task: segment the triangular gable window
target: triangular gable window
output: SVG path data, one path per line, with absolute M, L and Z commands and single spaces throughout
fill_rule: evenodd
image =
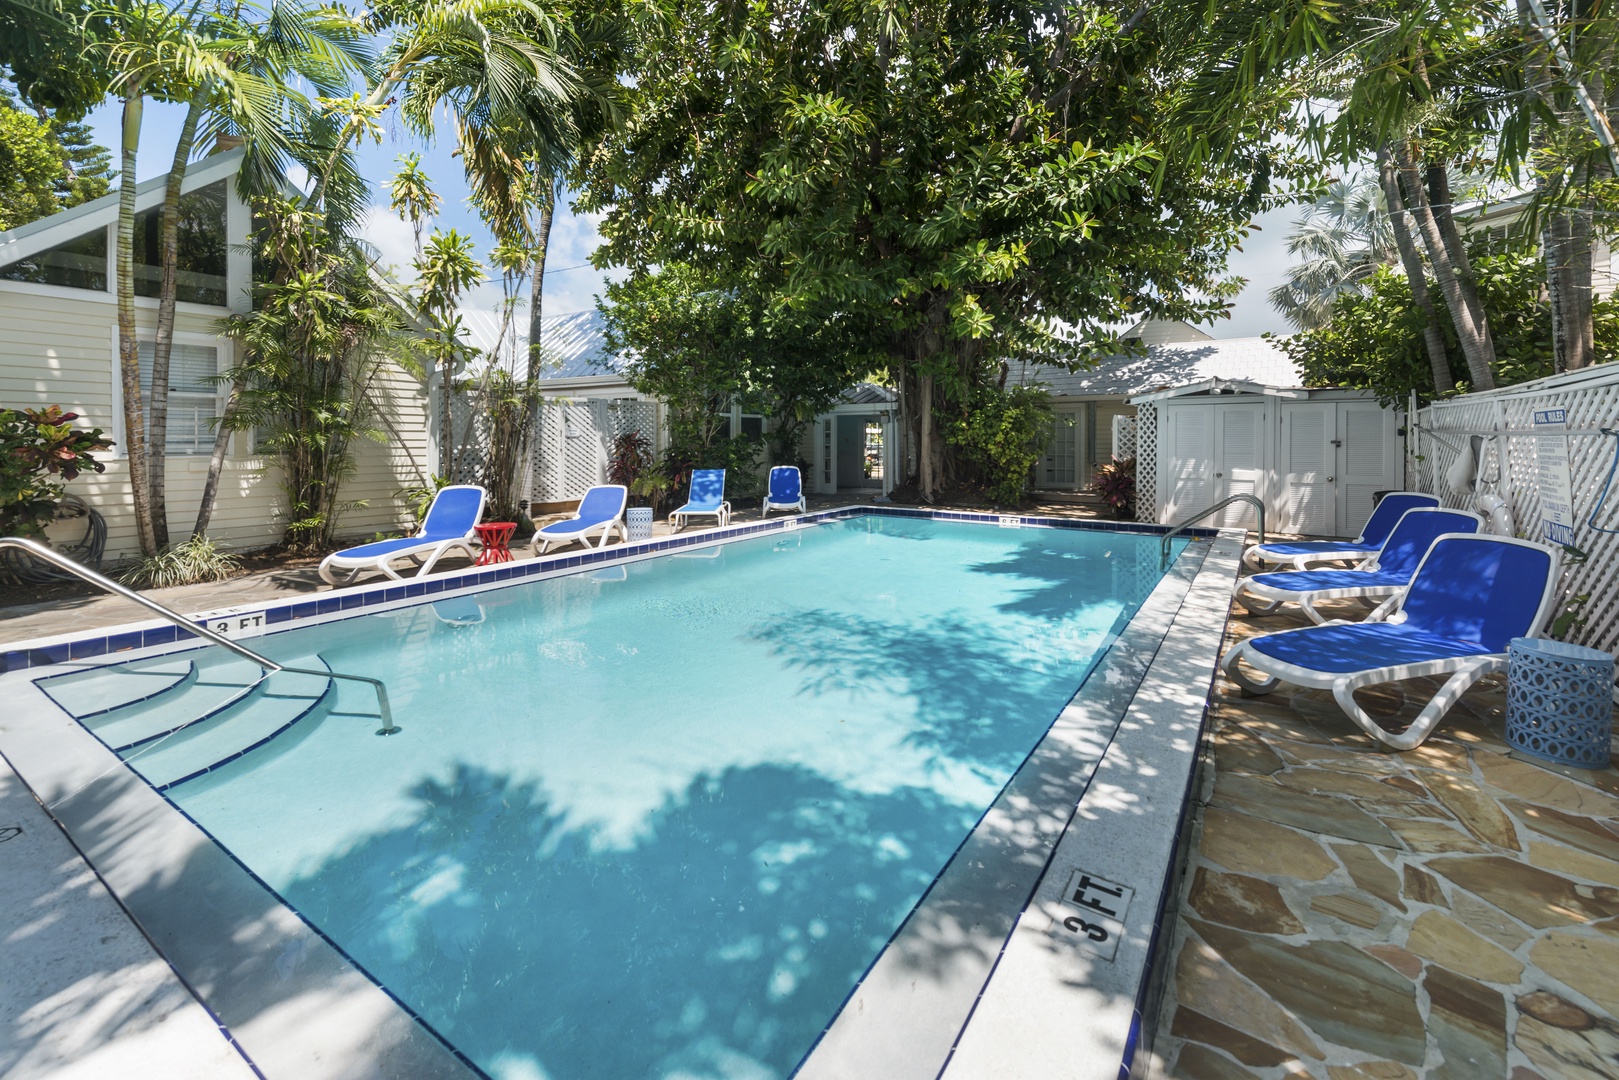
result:
M 0 268 L 0 280 L 14 281 L 104 292 L 108 289 L 108 230 L 102 228 Z
M 177 279 L 176 297 L 178 301 L 224 307 L 227 301 L 226 262 L 228 243 L 226 232 L 226 185 L 221 181 L 182 195 L 179 204 Z M 134 224 L 134 291 L 137 296 L 158 298 L 161 282 L 160 253 L 160 233 L 161 206 L 137 214 Z

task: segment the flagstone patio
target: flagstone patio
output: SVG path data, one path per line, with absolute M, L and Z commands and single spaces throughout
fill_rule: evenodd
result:
M 1151 1075 L 1191 1080 L 1304 1077 L 1332 1080 L 1486 1080 L 1597 1080 L 1619 1076 L 1619 771 L 1564 769 L 1514 757 L 1504 740 L 1505 682 L 1493 677 L 1465 696 L 1433 738 L 1407 754 L 1380 753 L 1324 692 L 1283 689 L 1264 698 L 1244 699 L 1235 685 L 1220 677 L 1210 698 L 1211 765 L 1198 804 Z M 1415 680 L 1360 695 L 1370 710 L 1394 726 L 1412 719 L 1438 680 Z M 1249 617 L 1237 607 L 1227 630 L 1228 645 L 1248 635 L 1305 624 L 1303 616 Z

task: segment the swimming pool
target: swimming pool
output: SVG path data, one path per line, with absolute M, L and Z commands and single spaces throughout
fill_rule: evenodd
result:
M 232 715 L 155 740 L 189 693 L 228 697 L 235 673 L 210 648 L 146 661 L 144 679 L 185 684 L 161 709 L 148 702 L 102 712 L 90 676 L 44 676 L 38 682 L 284 900 L 474 1065 L 494 1077 L 785 1076 L 796 1068 L 1108 649 L 1160 582 L 1156 534 L 996 527 L 897 515 L 863 515 L 349 618 L 263 637 L 254 644 L 274 658 L 386 679 L 404 734 L 377 740 L 362 697 L 277 675 L 267 689 L 279 709 L 270 739 L 229 761 L 259 736 L 228 738 Z

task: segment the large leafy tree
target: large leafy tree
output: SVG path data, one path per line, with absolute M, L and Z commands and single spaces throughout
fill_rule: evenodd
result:
M 1271 168 L 1257 129 L 1239 118 L 1220 132 L 1222 154 L 1195 158 L 1170 151 L 1190 55 L 1180 28 L 1146 4 L 1125 18 L 1093 5 L 1043 9 L 1001 0 L 927 0 L 899 7 L 883 0 L 722 4 L 699 0 L 652 0 L 637 7 L 623 73 L 634 94 L 626 122 L 583 159 L 584 208 L 605 213 L 598 261 L 639 270 L 679 262 L 771 283 L 772 305 L 811 318 L 847 317 L 866 322 L 901 391 L 916 477 L 924 499 L 962 473 L 942 433 L 1009 355 L 1114 346 L 1110 325 L 1140 314 L 1200 321 L 1219 315 L 1235 288 L 1225 277 L 1225 256 L 1267 197 Z

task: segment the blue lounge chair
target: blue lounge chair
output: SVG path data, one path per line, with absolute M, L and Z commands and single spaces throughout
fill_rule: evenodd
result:
M 1324 600 L 1354 598 L 1386 602 L 1407 588 L 1420 562 L 1437 537 L 1447 534 L 1471 534 L 1479 532 L 1484 522 L 1479 515 L 1467 511 L 1423 508 L 1406 511 L 1380 551 L 1358 567 L 1350 569 L 1318 569 L 1263 573 L 1239 580 L 1235 589 L 1235 600 L 1254 615 L 1269 615 L 1286 602 L 1297 602 L 1312 621 L 1319 624 L 1329 621 L 1313 605 Z
M 772 509 L 787 510 L 795 510 L 800 513 L 804 513 L 808 507 L 802 490 L 800 470 L 795 466 L 776 466 L 771 469 L 768 488 L 763 504 L 762 515 L 767 515 Z
M 337 571 L 348 571 L 344 583 L 352 582 L 363 571 L 376 570 L 397 580 L 402 578 L 391 564 L 403 558 L 421 567 L 417 576 L 426 576 L 442 556 L 458 548 L 469 557 L 475 556 L 476 535 L 474 529 L 480 518 L 486 497 L 485 489 L 476 485 L 451 485 L 438 490 L 418 533 L 412 537 L 373 542 L 329 555 L 319 566 L 320 577 L 329 584 L 338 585 Z
M 1417 508 L 1437 508 L 1441 500 L 1433 495 L 1411 492 L 1391 492 L 1378 502 L 1359 537 L 1353 541 L 1312 541 L 1276 542 L 1251 546 L 1244 552 L 1243 563 L 1253 570 L 1260 570 L 1265 564 L 1286 565 L 1302 570 L 1314 563 L 1344 561 L 1361 563 L 1375 555 L 1406 511 Z
M 624 517 L 627 500 L 627 488 L 622 485 L 599 485 L 589 488 L 581 500 L 574 517 L 548 525 L 536 531 L 532 542 L 538 554 L 544 554 L 551 544 L 561 544 L 576 540 L 587 541 L 590 536 L 599 534 L 598 548 L 604 547 L 611 533 L 617 531 L 622 541 L 628 538 Z
M 1221 665 L 1227 676 L 1250 694 L 1268 694 L 1283 680 L 1306 688 L 1328 689 L 1353 721 L 1376 740 L 1400 751 L 1420 746 L 1459 697 L 1482 675 L 1507 667 L 1507 646 L 1513 637 L 1539 635 L 1554 606 L 1560 553 L 1534 542 L 1486 535 L 1440 536 L 1427 553 L 1406 592 L 1379 621 L 1329 623 L 1250 638 L 1228 651 Z M 1381 683 L 1434 675 L 1450 677 L 1403 733 L 1388 732 L 1361 708 L 1352 695 L 1359 688 Z M 1239 660 L 1265 677 L 1255 678 L 1242 670 Z
M 724 499 L 725 469 L 693 470 L 691 478 L 688 500 L 684 505 L 668 515 L 671 528 L 677 530 L 687 525 L 691 516 L 714 516 L 719 526 L 728 524 L 731 514 L 731 505 Z

